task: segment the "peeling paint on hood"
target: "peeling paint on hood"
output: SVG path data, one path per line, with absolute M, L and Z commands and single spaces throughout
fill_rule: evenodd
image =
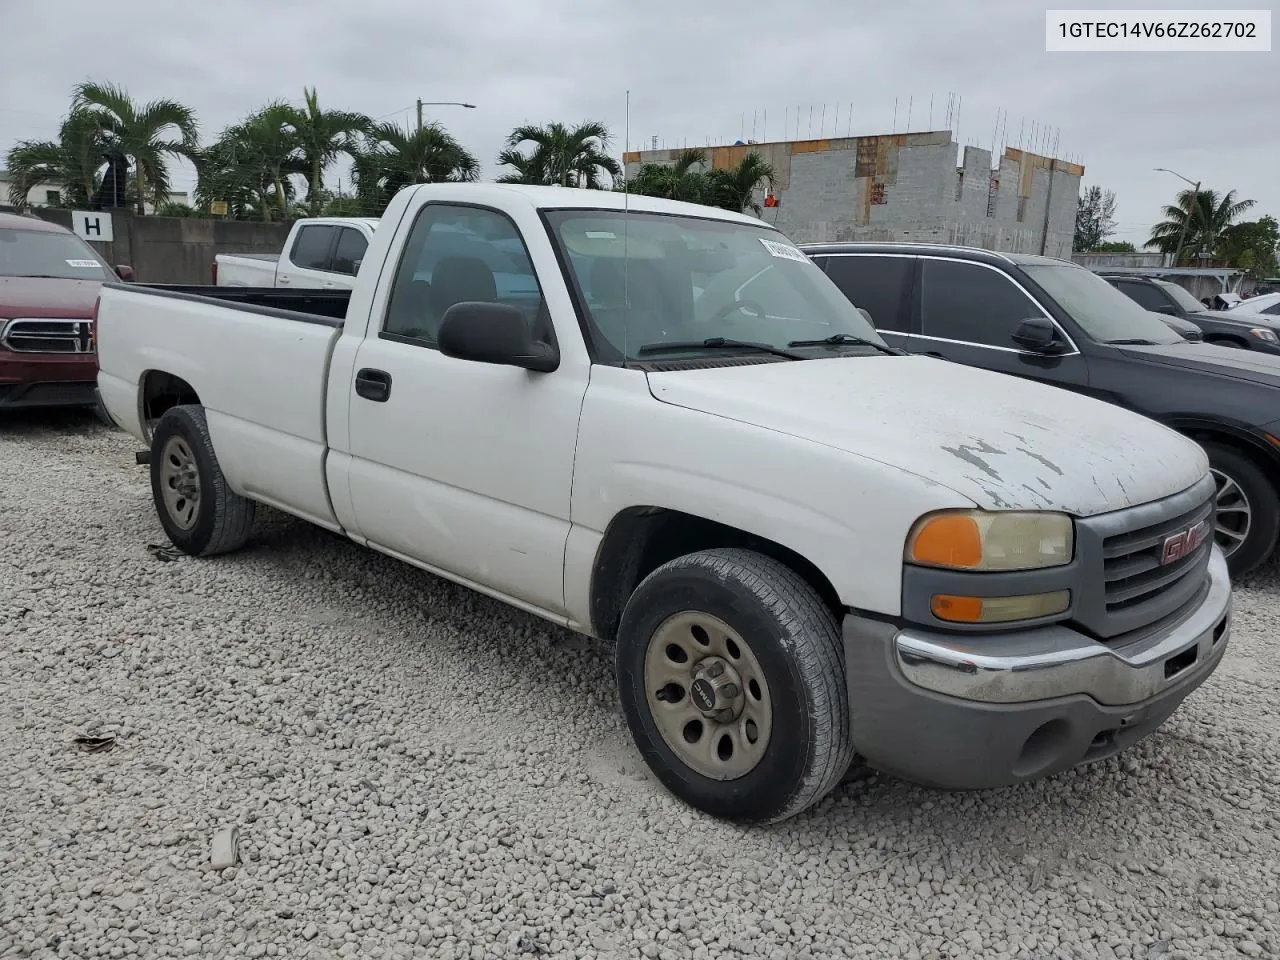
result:
M 1158 423 L 1114 405 L 1043 384 L 925 357 L 850 356 L 835 358 L 648 374 L 651 393 L 660 401 L 805 439 L 884 463 L 948 487 L 983 508 L 1060 510 L 1083 517 L 1167 497 L 1194 484 L 1208 471 L 1207 459 L 1199 445 Z

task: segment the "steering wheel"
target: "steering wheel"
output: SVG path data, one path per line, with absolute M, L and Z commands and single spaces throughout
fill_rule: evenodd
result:
M 730 314 L 740 309 L 753 313 L 759 320 L 767 320 L 767 314 L 763 307 L 756 301 L 748 299 L 742 299 L 733 301 L 723 307 L 705 322 L 711 324 L 725 318 Z

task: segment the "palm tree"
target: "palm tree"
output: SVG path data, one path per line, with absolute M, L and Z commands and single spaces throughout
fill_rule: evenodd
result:
M 290 177 L 295 174 L 308 175 L 311 169 L 303 159 L 296 131 L 292 124 L 294 109 L 281 101 L 272 101 L 239 123 L 228 127 L 210 147 L 198 155 L 196 198 L 198 204 L 206 208 L 215 201 L 226 201 L 232 217 L 252 216 L 265 220 L 285 218 L 296 192 Z
M 440 124 L 430 123 L 415 131 L 384 123 L 371 127 L 363 147 L 354 152 L 353 175 L 356 195 L 370 213 L 383 210 L 397 192 L 405 186 L 419 183 L 476 181 L 480 173 L 480 163 Z
M 509 177 L 528 177 L 514 181 L 600 189 L 606 187 L 601 171 L 609 176 L 609 187 L 622 172 L 617 160 L 607 153 L 611 137 L 606 126 L 600 122 L 588 121 L 571 128 L 559 123 L 551 123 L 544 126 L 523 125 L 512 131 L 507 140 L 507 147 L 499 157 L 499 164 L 513 167 L 518 173 L 503 178 L 505 182 L 512 182 Z M 525 155 L 520 149 L 526 144 L 532 144 L 532 151 Z
M 353 139 L 355 135 L 367 132 L 371 126 L 370 118 L 362 114 L 344 111 L 325 111 L 320 108 L 315 88 L 304 88 L 304 107 L 292 110 L 291 121 L 299 149 L 308 171 L 308 208 L 311 216 L 318 216 L 324 205 L 323 173 L 326 167 L 343 153 L 353 156 L 358 148 Z
M 30 190 L 45 183 L 61 190 L 64 202 L 83 208 L 91 202 L 100 180 L 99 171 L 103 165 L 105 141 L 102 132 L 94 118 L 82 112 L 72 112 L 62 121 L 56 141 L 21 141 L 7 153 L 6 164 L 12 176 L 8 201 L 19 210 L 26 210 Z
M 81 83 L 73 91 L 72 112 L 85 114 L 93 119 L 109 142 L 113 142 L 133 163 L 136 188 L 137 213 L 145 214 L 145 202 L 150 198 L 157 207 L 166 200 L 169 190 L 168 158 L 178 156 L 194 157 L 198 151 L 198 124 L 191 108 L 172 100 L 164 99 L 136 104 L 124 89 L 113 84 Z
M 1182 243 L 1182 249 L 1199 250 L 1213 250 L 1218 246 L 1221 235 L 1243 213 L 1255 205 L 1255 200 L 1237 200 L 1235 189 L 1221 195 L 1211 189 L 1194 190 L 1187 189 L 1178 193 L 1176 205 L 1165 206 L 1162 211 L 1165 219 L 1152 227 L 1151 237 L 1143 247 L 1157 249 L 1164 253 L 1176 253 L 1185 224 L 1185 236 Z
M 672 164 L 652 163 L 643 164 L 635 176 L 627 184 L 627 189 L 636 194 L 697 203 L 706 203 L 711 184 L 704 169 L 707 164 L 706 151 L 699 149 L 688 149 L 680 152 Z
M 754 200 L 754 193 L 762 181 L 773 187 L 775 176 L 773 168 L 757 151 L 751 151 L 736 166 L 725 169 L 712 170 L 707 176 L 711 186 L 712 202 L 715 206 L 741 213 L 750 208 L 758 217 L 762 213 L 760 205 Z
M 510 167 L 513 172 L 501 175 L 496 180 L 500 183 L 507 183 L 537 185 L 547 185 L 550 181 L 545 165 L 546 155 L 535 151 L 527 156 L 514 148 L 504 148 L 497 157 L 499 166 Z

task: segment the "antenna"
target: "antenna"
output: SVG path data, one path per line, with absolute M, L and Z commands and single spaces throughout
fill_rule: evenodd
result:
M 623 327 L 623 364 L 627 364 L 628 350 L 627 338 L 630 315 L 630 307 L 628 283 L 629 268 L 628 247 L 629 203 L 629 177 L 625 172 L 625 154 L 629 149 L 630 113 L 630 92 L 627 88 L 625 96 L 624 153 L 624 199 L 623 222 L 623 301 L 626 311 Z

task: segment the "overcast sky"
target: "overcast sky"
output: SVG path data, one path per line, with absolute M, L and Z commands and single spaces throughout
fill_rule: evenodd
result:
M 729 4 L 663 0 L 618 4 L 589 0 L 473 0 L 455 5 L 401 0 L 220 0 L 200 3 L 165 0 L 113 0 L 107 7 L 80 0 L 9 1 L 0 12 L 0 152 L 20 139 L 54 137 L 72 85 L 87 78 L 121 83 L 136 99 L 175 98 L 196 108 L 206 139 L 272 97 L 300 98 L 304 84 L 318 87 L 322 104 L 411 123 L 414 99 L 472 102 L 478 109 L 428 108 L 428 117 L 441 121 L 494 172 L 493 158 L 510 128 L 524 122 L 603 120 L 615 131 L 615 153 L 624 149 L 626 90 L 631 89 L 631 148 L 657 137 L 665 146 L 731 142 L 743 134 L 769 140 L 794 137 L 798 109 L 801 136 L 887 133 L 896 130 L 913 129 L 941 128 L 949 96 L 961 98 L 957 139 L 990 148 L 1001 115 L 1010 142 L 1033 122 L 1059 131 L 1057 153 L 1085 164 L 1085 185 L 1098 184 L 1117 192 L 1119 228 L 1115 237 L 1142 244 L 1160 209 L 1184 184 L 1153 167 L 1168 167 L 1207 186 L 1257 200 L 1253 215 L 1280 215 L 1280 124 L 1280 54 L 1045 53 L 1045 7 L 1017 0 L 946 4 L 922 0 L 860 5 L 843 0 L 796 0 L 789 6 L 754 0 Z M 1134 6 L 1100 3 L 1099 10 Z

